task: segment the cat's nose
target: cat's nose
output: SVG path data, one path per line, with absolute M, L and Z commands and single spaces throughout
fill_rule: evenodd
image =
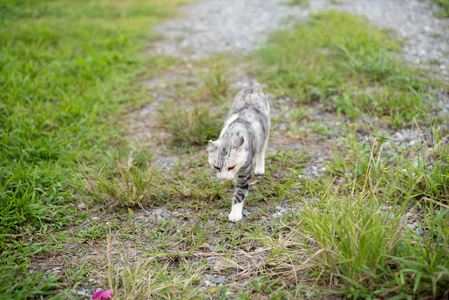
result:
M 231 174 L 224 174 L 220 173 L 222 174 L 218 174 L 218 178 L 222 181 L 225 181 L 233 179 L 234 178 L 230 178 L 233 177 L 229 175 Z
M 223 174 L 219 173 L 217 174 L 218 180 L 219 178 L 222 182 L 223 181 L 227 180 L 227 176 Z

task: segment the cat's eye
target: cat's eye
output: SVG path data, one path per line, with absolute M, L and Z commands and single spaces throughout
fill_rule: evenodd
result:
M 214 166 L 215 169 L 220 170 L 220 168 L 216 166 Z
M 235 166 L 231 166 L 233 167 L 229 167 L 228 170 L 229 171 L 235 168 Z

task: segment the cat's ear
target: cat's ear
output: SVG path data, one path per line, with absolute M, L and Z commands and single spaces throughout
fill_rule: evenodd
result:
M 215 142 L 211 140 L 210 141 L 209 139 L 208 144 L 207 150 L 210 152 L 211 152 L 217 149 L 217 142 Z
M 245 138 L 241 137 L 237 139 L 235 143 L 235 147 L 238 148 L 240 148 L 244 143 L 244 139 Z

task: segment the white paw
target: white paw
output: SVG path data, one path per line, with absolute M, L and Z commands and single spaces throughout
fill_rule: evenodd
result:
M 263 168 L 258 168 L 256 167 L 254 171 L 254 174 L 257 175 L 261 175 L 265 174 L 265 169 Z
M 242 213 L 235 212 L 231 212 L 228 217 L 230 221 L 235 222 L 237 222 L 241 220 L 242 218 Z
M 228 217 L 230 221 L 235 222 L 237 222 L 241 220 L 242 218 L 242 214 L 243 202 L 235 204 L 234 205 L 233 203 L 231 211 Z

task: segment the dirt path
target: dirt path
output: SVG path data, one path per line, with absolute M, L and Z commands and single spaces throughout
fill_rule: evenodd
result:
M 338 1 L 338 4 L 333 4 L 334 1 L 322 0 L 311 1 L 308 7 L 281 4 L 289 1 L 263 0 L 248 0 L 244 1 L 234 0 L 227 1 L 213 0 L 201 0 L 192 5 L 184 7 L 185 18 L 168 21 L 159 26 L 158 30 L 166 39 L 148 52 L 184 57 L 191 59 L 197 59 L 212 53 L 216 53 L 230 50 L 244 53 L 250 51 L 266 39 L 268 33 L 273 30 L 288 26 L 286 20 L 290 18 L 302 19 L 315 12 L 326 9 L 342 10 L 355 15 L 364 15 L 372 22 L 383 28 L 390 29 L 406 40 L 404 48 L 406 58 L 415 63 L 432 62 L 445 74 L 449 75 L 449 19 L 439 19 L 434 16 L 437 7 L 432 8 L 428 1 L 404 0 L 380 0 L 376 1 L 364 0 L 348 0 Z
M 177 99 L 177 90 L 166 82 L 178 82 L 177 87 L 194 89 L 200 87 L 200 79 L 192 66 L 197 62 L 214 54 L 230 51 L 239 54 L 248 53 L 266 40 L 269 33 L 277 29 L 291 26 L 290 19 L 302 20 L 312 13 L 328 9 L 333 9 L 364 16 L 380 27 L 392 30 L 405 39 L 404 55 L 410 62 L 420 64 L 428 62 L 430 67 L 444 75 L 449 76 L 449 19 L 436 19 L 428 1 L 402 0 L 345 0 L 335 4 L 329 0 L 311 0 L 308 7 L 286 5 L 276 0 L 199 0 L 183 9 L 184 17 L 164 22 L 157 29 L 164 39 L 148 50 L 148 54 L 162 54 L 184 59 L 183 68 L 167 71 L 164 75 L 146 79 L 144 83 L 154 101 L 131 115 L 130 139 L 145 145 L 154 152 L 155 158 L 166 171 L 177 171 L 182 176 L 206 161 L 204 153 L 186 154 L 168 154 L 166 143 L 169 132 L 158 121 L 161 107 L 167 101 Z M 205 200 L 192 201 L 191 206 L 179 207 L 169 205 L 136 210 L 132 217 L 120 217 L 111 220 L 106 214 L 101 214 L 90 221 L 66 232 L 88 231 L 102 222 L 115 230 L 124 227 L 128 240 L 118 237 L 111 245 L 103 238 L 85 240 L 82 252 L 68 257 L 80 265 L 89 258 L 106 265 L 107 253 L 112 253 L 115 265 L 122 266 L 125 259 L 118 257 L 124 243 L 128 257 L 134 261 L 143 260 L 136 248 L 157 252 L 161 250 L 156 241 L 167 241 L 165 247 L 174 253 L 181 253 L 191 246 L 187 241 L 179 241 L 178 232 L 182 229 L 194 237 L 196 228 L 203 230 L 209 239 L 191 255 L 191 262 L 205 261 L 208 267 L 195 287 L 201 292 L 228 284 L 230 288 L 240 291 L 246 289 L 249 281 L 258 274 L 260 267 L 273 249 L 264 246 L 245 235 L 244 230 L 234 230 L 248 224 L 268 234 L 262 238 L 268 239 L 279 217 L 292 211 L 292 204 L 284 199 L 278 202 L 258 199 L 257 190 L 271 185 L 268 179 L 259 178 L 259 183 L 250 191 L 254 196 L 253 204 L 248 203 L 243 212 L 245 225 L 235 225 L 228 222 L 226 215 L 229 211 L 230 199 L 220 199 L 213 206 Z M 271 99 L 272 109 L 272 119 L 277 118 L 282 120 L 273 123 L 268 149 L 274 162 L 274 155 L 278 150 L 291 151 L 299 156 L 307 148 L 307 160 L 292 161 L 290 167 L 297 167 L 299 180 L 318 177 L 324 171 L 340 140 L 339 126 L 342 121 L 335 112 L 331 113 L 309 106 L 306 112 L 307 118 L 298 130 L 307 134 L 300 137 L 286 133 L 288 124 L 279 117 L 286 113 L 282 108 L 291 106 L 289 98 Z M 389 133 L 392 142 L 397 146 L 419 143 L 422 135 L 412 127 Z M 253 79 L 239 66 L 235 66 L 230 85 L 236 89 L 248 86 Z M 104 278 L 95 273 L 99 282 L 89 287 L 76 287 L 78 295 L 88 297 L 98 287 L 104 286 Z M 324 124 L 333 130 L 317 136 L 315 132 L 307 133 L 307 126 L 313 124 Z M 54 262 L 54 267 L 46 260 L 36 263 L 36 271 L 41 264 L 56 274 L 66 262 Z M 293 176 L 282 167 L 270 175 L 280 182 Z M 441 113 L 447 114 L 449 110 L 449 100 L 440 98 Z M 238 271 L 229 272 L 236 260 L 240 263 Z M 294 238 L 287 233 L 283 244 L 293 243 L 287 238 Z M 226 195 L 231 197 L 232 189 L 228 185 Z M 174 168 L 182 158 L 182 168 Z M 78 246 L 67 245 L 69 251 Z M 369 139 L 368 133 L 361 139 Z M 242 239 L 242 244 L 234 242 Z M 273 241 L 273 245 L 281 241 Z
M 163 144 L 166 133 L 155 121 L 161 104 L 168 100 L 173 99 L 174 91 L 166 86 L 164 82 L 177 80 L 199 88 L 197 74 L 188 68 L 191 63 L 218 53 L 229 51 L 243 54 L 255 49 L 266 40 L 269 33 L 277 29 L 291 26 L 289 19 L 303 20 L 312 13 L 330 9 L 339 10 L 358 15 L 364 15 L 373 23 L 397 33 L 404 41 L 404 57 L 413 63 L 428 67 L 444 76 L 449 74 L 449 32 L 449 19 L 438 19 L 433 15 L 437 7 L 432 7 L 428 1 L 402 0 L 393 1 L 347 0 L 338 2 L 326 0 L 309 1 L 309 6 L 285 5 L 287 1 L 265 0 L 228 1 L 212 0 L 201 0 L 183 8 L 184 17 L 167 21 L 155 28 L 165 38 L 148 51 L 149 54 L 162 54 L 184 59 L 186 67 L 168 74 L 163 78 L 157 77 L 144 82 L 156 100 L 133 116 L 132 123 L 133 127 L 132 136 L 134 140 Z M 298 146 L 298 140 L 289 138 L 282 134 L 286 125 L 281 122 L 273 128 L 274 136 L 268 150 L 274 152 L 278 149 L 298 151 L 305 148 L 305 143 L 313 147 L 314 141 L 313 136 Z M 335 114 L 328 114 L 310 109 L 311 123 L 320 121 L 330 126 L 338 127 L 339 121 Z M 327 138 L 327 145 L 316 147 L 315 155 L 320 161 L 328 157 L 333 144 L 338 140 L 338 131 Z M 391 138 L 398 145 L 402 143 L 415 143 L 419 138 L 419 133 L 408 130 L 403 130 Z M 247 87 L 254 78 L 249 78 L 245 71 L 237 67 L 230 86 Z M 155 154 L 163 167 L 170 167 L 177 163 L 179 155 Z M 288 99 L 276 99 L 271 118 L 279 117 L 282 111 L 276 108 L 276 104 L 282 107 L 288 104 Z M 306 174 L 315 176 L 319 174 L 316 170 L 323 167 L 314 165 L 312 156 L 310 170 L 304 170 Z M 440 113 L 445 114 L 449 108 L 448 99 L 442 98 L 440 102 Z M 275 141 L 283 142 L 274 146 Z
M 422 2 L 405 0 L 393 1 L 382 0 L 376 1 L 363 0 L 345 1 L 337 5 L 325 0 L 310 1 L 310 7 L 290 6 L 274 0 L 232 0 L 228 1 L 212 0 L 201 0 L 192 5 L 184 7 L 185 17 L 164 22 L 156 29 L 166 38 L 148 50 L 148 54 L 162 54 L 184 59 L 184 65 L 174 71 L 169 70 L 165 76 L 152 78 L 144 83 L 150 91 L 155 101 L 133 115 L 133 139 L 152 145 L 157 160 L 167 171 L 176 170 L 187 175 L 190 161 L 200 160 L 199 164 L 205 164 L 206 158 L 201 154 L 167 154 L 167 128 L 162 128 L 156 120 L 165 101 L 179 100 L 175 90 L 165 83 L 179 81 L 178 87 L 199 88 L 201 83 L 192 65 L 211 55 L 228 51 L 244 54 L 256 48 L 267 39 L 268 34 L 277 29 L 291 26 L 290 18 L 302 20 L 312 13 L 328 9 L 334 9 L 365 16 L 375 24 L 392 30 L 405 39 L 404 56 L 413 63 L 431 62 L 433 68 L 447 75 L 449 60 L 446 50 L 449 46 L 449 21 L 435 18 L 428 2 Z M 207 220 L 201 220 L 196 209 L 159 207 L 137 213 L 137 219 L 152 227 L 157 222 L 168 220 L 179 227 L 192 228 L 198 224 L 205 228 L 211 238 L 204 253 L 193 258 L 206 260 L 209 270 L 201 274 L 202 278 L 198 284 L 199 291 L 203 292 L 212 287 L 218 287 L 228 284 L 235 290 L 245 289 L 251 276 L 257 273 L 257 262 L 266 260 L 270 249 L 258 248 L 260 252 L 251 254 L 233 246 L 226 250 L 231 260 L 222 259 L 219 248 L 224 244 L 221 239 L 223 227 L 232 231 L 236 225 L 227 222 L 226 217 L 230 204 L 228 199 L 220 199 L 220 204 L 212 208 L 203 203 L 200 209 L 207 209 Z M 284 120 L 285 108 L 291 105 L 289 98 L 271 99 L 272 109 L 272 119 L 282 119 L 273 124 L 268 150 L 272 154 L 280 150 L 293 152 L 299 156 L 305 148 L 308 156 L 306 163 L 301 162 L 299 179 L 317 178 L 324 171 L 340 141 L 339 126 L 344 117 L 338 117 L 336 112 L 331 113 L 312 107 L 307 108 L 307 117 L 299 131 L 307 132 L 307 126 L 313 124 L 324 124 L 333 130 L 317 137 L 314 132 L 300 137 L 286 133 L 288 125 Z M 265 202 L 263 206 L 247 204 L 243 212 L 245 223 L 267 229 L 283 214 L 287 214 L 293 209 L 288 201 Z M 419 143 L 422 135 L 415 129 L 409 128 L 387 133 L 396 146 Z M 235 69 L 230 85 L 241 88 L 249 85 L 252 79 L 238 65 Z M 230 267 L 229 261 L 240 261 L 246 272 L 227 273 L 223 271 Z M 251 192 L 257 196 L 257 187 L 271 184 L 262 178 Z M 287 176 L 284 171 L 271 175 L 278 180 L 285 180 Z M 369 140 L 370 132 L 360 138 Z M 442 109 L 449 110 L 447 100 Z M 176 167 L 181 159 L 183 168 Z

